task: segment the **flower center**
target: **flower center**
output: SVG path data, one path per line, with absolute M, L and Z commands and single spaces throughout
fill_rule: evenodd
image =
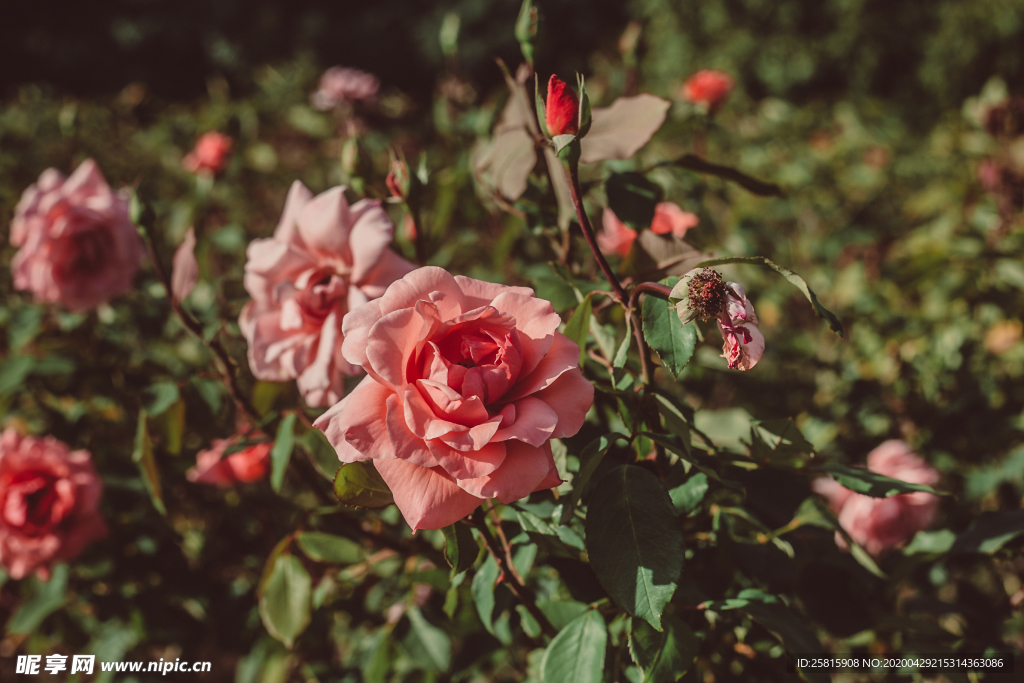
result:
M 727 303 L 728 292 L 726 283 L 718 272 L 710 268 L 703 268 L 693 276 L 689 284 L 688 295 L 689 307 L 697 313 L 701 320 L 706 321 L 717 317 L 724 310 Z

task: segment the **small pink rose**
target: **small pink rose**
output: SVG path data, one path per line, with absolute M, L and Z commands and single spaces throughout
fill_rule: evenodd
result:
M 376 95 L 380 86 L 379 80 L 371 74 L 356 69 L 336 66 L 326 70 L 321 77 L 318 89 L 311 97 L 311 102 L 314 107 L 323 111 L 328 111 L 346 102 L 361 101 L 371 101 Z
M 888 550 L 902 546 L 918 532 L 932 525 L 940 501 L 937 496 L 924 492 L 907 493 L 885 498 L 875 498 L 852 492 L 829 478 L 820 478 L 813 483 L 813 490 L 826 498 L 844 530 L 871 555 L 878 556 Z M 881 444 L 868 455 L 867 464 L 868 470 L 895 479 L 912 483 L 933 486 L 939 482 L 939 473 L 913 452 L 904 441 L 890 440 Z M 842 549 L 849 550 L 845 540 L 837 532 L 836 543 Z
M 327 411 L 313 425 L 323 431 L 343 462 L 371 461 L 391 489 L 400 511 L 414 530 L 442 528 L 469 514 L 487 497 L 508 503 L 560 483 L 549 440 L 576 434 L 593 402 L 594 388 L 580 373 L 578 346 L 557 330 L 561 321 L 549 302 L 536 298 L 529 288 L 502 286 L 450 274 L 441 268 L 425 267 L 412 272 L 390 286 L 382 297 L 352 310 L 344 320 L 342 352 L 347 362 L 364 368 L 368 375 L 350 395 Z
M 249 344 L 248 357 L 252 373 L 261 380 L 281 382 L 295 378 L 308 406 L 326 406 L 339 401 L 343 393 L 344 377 L 360 374 L 361 369 L 342 358 L 342 320 L 347 312 L 381 295 L 390 284 L 414 268 L 388 248 L 395 228 L 378 200 L 365 199 L 349 205 L 340 186 L 315 196 L 298 180 L 291 187 L 280 222 L 272 238 L 254 240 L 248 247 L 244 284 L 252 299 L 241 312 L 239 325 Z
M 269 464 L 269 454 L 272 447 L 271 443 L 258 443 L 223 457 L 226 450 L 240 441 L 242 437 L 237 436 L 230 439 L 219 439 L 214 441 L 211 447 L 198 453 L 196 466 L 188 470 L 186 477 L 193 482 L 228 487 L 241 483 L 253 482 L 265 477 Z
M 605 208 L 602 217 L 602 228 L 596 236 L 599 248 L 603 253 L 616 254 L 624 258 L 628 255 L 633 243 L 637 237 L 637 232 L 623 223 L 610 208 Z
M 673 202 L 661 202 L 656 205 L 654 218 L 650 227 L 651 231 L 658 235 L 671 234 L 682 240 L 689 230 L 699 225 L 699 217 L 695 214 L 685 211 Z
M 33 572 L 43 580 L 47 580 L 53 563 L 75 557 L 90 543 L 106 534 L 107 530 L 98 510 L 103 484 L 93 468 L 90 454 L 85 450 L 72 451 L 64 444 L 51 437 L 39 438 L 25 437 L 8 428 L 0 436 L 0 563 L 12 578 L 19 579 Z
M 183 169 L 190 173 L 202 175 L 215 175 L 224 169 L 227 157 L 233 148 L 233 141 L 230 137 L 215 131 L 210 131 L 202 135 L 198 140 L 194 148 L 183 160 Z
M 697 71 L 687 79 L 683 87 L 683 95 L 687 101 L 704 106 L 711 112 L 716 111 L 725 101 L 734 86 L 734 78 L 725 71 L 711 69 Z
M 77 311 L 93 308 L 131 289 L 134 276 L 145 255 L 144 249 L 128 211 L 128 197 L 125 192 L 113 193 L 93 160 L 85 160 L 68 179 L 55 169 L 44 170 L 37 182 L 25 190 L 16 208 L 11 227 L 11 244 L 19 248 L 11 264 L 15 288 L 32 292 L 37 301 L 55 302 Z
M 765 349 L 765 340 L 758 327 L 758 321 L 752 305 L 746 296 L 744 288 L 737 283 L 729 282 L 726 288 L 726 300 L 724 309 L 717 317 L 717 324 L 724 340 L 723 357 L 727 360 L 729 368 L 744 371 L 753 368 L 761 358 Z

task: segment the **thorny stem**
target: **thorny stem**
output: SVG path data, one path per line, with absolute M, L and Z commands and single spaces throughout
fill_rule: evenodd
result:
M 628 296 L 626 291 L 612 270 L 598 247 L 593 229 L 582 202 L 582 192 L 580 186 L 578 174 L 578 163 L 570 162 L 566 168 L 566 172 L 569 182 L 571 194 L 578 221 L 583 235 L 595 257 L 600 268 L 605 277 L 611 285 L 620 304 L 626 304 Z
M 557 635 L 557 630 L 537 606 L 535 596 L 529 587 L 517 580 L 517 574 L 487 525 L 485 515 L 479 508 L 469 518 L 471 523 L 480 533 L 488 550 L 497 563 L 502 572 L 506 584 L 540 626 L 542 632 L 552 638 Z

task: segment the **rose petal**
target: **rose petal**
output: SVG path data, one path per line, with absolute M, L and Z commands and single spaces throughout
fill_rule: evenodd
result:
M 514 401 L 533 394 L 553 384 L 562 374 L 579 367 L 580 350 L 577 344 L 560 332 L 556 332 L 551 347 L 532 373 L 519 381 L 501 401 Z
M 313 426 L 323 431 L 343 462 L 351 462 L 376 458 L 394 457 L 388 436 L 386 423 L 381 409 L 392 392 L 387 388 L 367 377 L 350 394 L 318 418 Z
M 522 361 L 520 375 L 526 375 L 531 373 L 551 347 L 556 330 L 561 323 L 561 319 L 548 301 L 526 296 L 513 292 L 502 292 L 490 303 L 494 308 L 515 318 Z
M 444 269 L 430 266 L 426 266 L 413 271 L 390 286 L 380 300 L 381 314 L 386 315 L 394 311 L 413 307 L 418 299 L 427 299 L 431 292 L 441 292 L 450 297 L 457 303 L 461 311 L 468 310 L 466 299 L 453 276 Z
M 500 467 L 490 474 L 479 478 L 457 480 L 458 486 L 471 494 L 484 498 L 497 498 L 502 502 L 507 504 L 527 496 L 546 480 L 554 462 L 549 441 L 539 448 L 520 441 L 513 440 L 505 442 L 506 456 Z
M 431 453 L 438 463 L 456 480 L 482 477 L 493 473 L 505 460 L 507 449 L 506 445 L 502 443 L 490 443 L 477 450 L 467 452 L 455 450 L 439 440 L 434 440 L 426 442 Z
M 377 267 L 383 255 L 391 250 L 387 249 L 391 242 L 395 226 L 382 207 L 379 200 L 364 199 L 351 206 L 351 218 L 354 222 L 348 241 L 352 260 L 352 282 L 361 283 L 372 270 Z
M 533 395 L 548 404 L 558 415 L 558 423 L 551 435 L 554 438 L 563 438 L 575 435 L 582 426 L 587 413 L 593 404 L 594 386 L 584 378 L 578 369 L 563 374 L 549 387 Z
M 315 197 L 303 207 L 298 218 L 298 231 L 304 243 L 312 250 L 335 257 L 339 257 L 344 261 L 351 263 L 351 255 L 349 245 L 350 226 L 349 207 L 344 194 L 344 187 L 335 187 Z
M 300 181 L 296 180 L 290 187 L 285 204 L 282 216 L 274 234 L 275 239 L 285 243 L 295 242 L 298 235 L 297 221 L 303 209 L 313 198 L 313 193 Z
M 405 421 L 404 408 L 400 399 L 397 395 L 393 394 L 387 397 L 386 405 L 387 417 L 386 416 L 387 433 L 396 458 L 425 467 L 435 467 L 439 464 L 431 453 L 425 442 L 410 431 Z
M 399 460 L 374 461 L 376 468 L 391 490 L 397 506 L 414 531 L 421 529 L 439 529 L 454 523 L 471 513 L 482 501 L 464 491 L 440 468 L 426 468 Z
M 515 402 L 515 419 L 512 425 L 498 430 L 493 437 L 492 441 L 504 441 L 510 439 L 516 439 L 538 447 L 542 445 L 549 440 L 559 420 L 558 413 L 543 401 L 537 398 L 528 397 Z
M 367 370 L 371 369 L 385 381 L 396 387 L 400 387 L 407 383 L 406 367 L 417 342 L 417 334 L 424 320 L 414 309 L 404 308 L 383 315 L 369 331 L 365 352 L 368 363 L 363 365 Z M 385 308 L 382 302 L 381 311 Z M 353 354 L 352 358 L 359 357 Z
M 349 310 L 342 322 L 343 341 L 342 346 L 342 354 L 347 361 L 355 365 L 368 369 L 369 362 L 366 356 L 366 348 L 370 330 L 375 323 L 381 319 L 379 300 L 373 300 L 357 308 Z
M 531 288 L 510 286 L 478 280 L 461 275 L 456 275 L 455 279 L 465 296 L 469 309 L 474 309 L 490 305 L 494 298 L 505 291 L 533 298 L 535 294 Z

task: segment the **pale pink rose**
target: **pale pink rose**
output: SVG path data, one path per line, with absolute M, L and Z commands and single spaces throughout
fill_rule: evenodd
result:
M 375 97 L 380 87 L 380 82 L 374 75 L 356 69 L 337 66 L 328 69 L 322 74 L 318 89 L 311 97 L 311 103 L 315 108 L 325 111 L 332 109 L 345 102 L 354 101 L 369 101 Z
M 576 434 L 593 402 L 594 387 L 580 373 L 578 346 L 557 330 L 561 321 L 549 302 L 535 298 L 532 289 L 493 284 L 450 274 L 441 268 L 423 267 L 394 283 L 381 298 L 352 310 L 345 319 L 342 353 L 350 363 L 362 366 L 369 375 L 347 398 L 328 410 L 313 425 L 323 431 L 344 463 L 371 460 L 393 492 L 396 504 L 414 530 L 442 528 L 469 514 L 487 497 L 509 503 L 561 483 L 548 440 Z
M 730 74 L 724 71 L 712 69 L 705 69 L 695 73 L 686 80 L 683 87 L 683 96 L 690 102 L 704 106 L 710 111 L 714 111 L 725 102 L 734 85 L 734 79 Z
M 225 450 L 241 441 L 242 436 L 237 436 L 230 439 L 219 439 L 214 441 L 210 448 L 197 453 L 197 465 L 187 471 L 186 476 L 189 481 L 226 487 L 259 480 L 265 476 L 269 465 L 269 454 L 273 444 L 268 442 L 255 444 L 224 457 Z
M 52 563 L 76 557 L 89 543 L 107 534 L 107 529 L 98 511 L 102 490 L 102 483 L 93 467 L 90 454 L 84 450 L 71 451 L 66 445 L 51 437 L 40 438 L 26 437 L 9 428 L 0 435 L 0 563 L 12 578 L 19 579 L 33 572 L 41 579 L 48 580 Z
M 273 237 L 255 240 L 248 246 L 245 270 L 245 286 L 252 299 L 243 310 L 238 323 L 248 342 L 248 358 L 253 375 L 262 380 L 279 382 L 294 379 L 309 406 L 326 406 L 337 402 L 343 394 L 344 376 L 361 374 L 360 368 L 347 362 L 341 355 L 342 320 L 347 312 L 383 294 L 387 286 L 414 268 L 388 248 L 395 228 L 378 200 L 363 199 L 350 206 L 344 196 L 344 187 L 336 187 L 315 197 L 301 182 L 296 181 L 289 192 L 283 215 Z
M 852 492 L 830 478 L 822 478 L 813 482 L 813 489 L 828 500 L 842 527 L 853 539 L 875 557 L 889 549 L 902 546 L 918 532 L 930 526 L 934 520 L 939 502 L 938 496 L 924 492 L 907 493 L 885 498 L 875 498 Z M 939 482 L 940 474 L 911 450 L 905 442 L 898 440 L 888 440 L 870 452 L 867 461 L 868 470 L 895 479 L 911 483 L 933 486 Z M 849 549 L 845 540 L 837 532 L 836 543 L 845 550 Z
M 637 232 L 623 223 L 610 208 L 605 208 L 602 217 L 602 229 L 596 236 L 599 248 L 603 253 L 616 254 L 624 258 L 628 255 L 634 241 L 637 237 Z
M 661 202 L 656 205 L 655 214 L 650 229 L 656 234 L 662 235 L 670 233 L 681 240 L 689 230 L 699 225 L 699 218 L 696 214 L 685 211 L 673 202 Z
M 112 191 L 93 160 L 87 159 L 67 178 L 53 168 L 43 172 L 37 182 L 25 190 L 16 208 L 11 227 L 11 245 L 20 248 L 14 257 L 11 266 L 16 289 L 32 291 L 37 301 L 61 303 L 73 311 L 89 309 L 131 289 L 134 276 L 146 253 L 128 212 L 128 193 Z
M 194 148 L 183 160 L 183 167 L 187 172 L 195 174 L 215 175 L 223 170 L 227 158 L 233 147 L 233 139 L 216 131 L 210 131 L 202 135 L 196 143 Z
M 765 348 L 765 340 L 758 327 L 758 321 L 752 305 L 746 296 L 744 288 L 739 283 L 729 282 L 726 289 L 727 295 L 725 308 L 717 318 L 718 327 L 724 340 L 723 357 L 727 360 L 729 368 L 744 371 L 753 368 L 763 355 Z

